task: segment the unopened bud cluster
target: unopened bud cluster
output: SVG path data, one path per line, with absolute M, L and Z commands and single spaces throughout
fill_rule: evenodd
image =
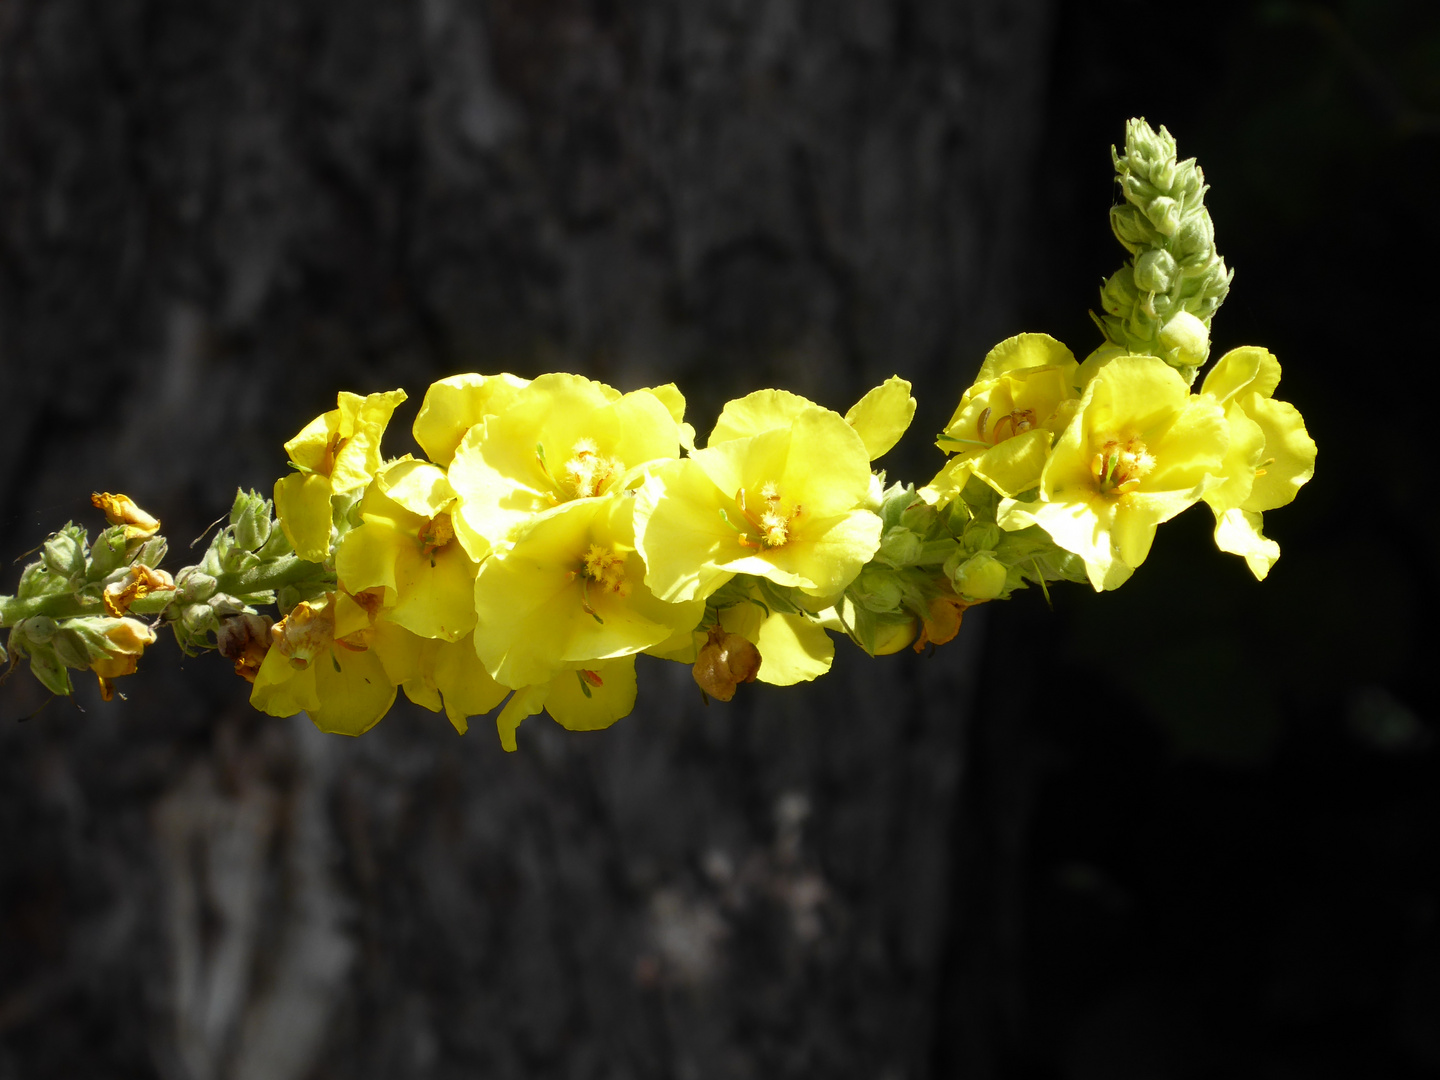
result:
M 1142 118 L 1128 122 L 1124 154 L 1111 152 L 1124 201 L 1111 209 L 1112 232 L 1133 258 L 1102 287 L 1102 305 L 1106 313 L 1099 321 L 1109 341 L 1133 354 L 1157 356 L 1179 371 L 1189 384 L 1208 357 L 1210 321 L 1227 294 L 1233 276 L 1216 252 L 1212 221 L 1203 201 L 1207 186 L 1195 159 L 1177 160 L 1176 142 L 1163 125 L 1157 134 Z
M 158 521 L 126 496 L 97 493 L 91 501 L 111 522 L 92 542 L 86 528 L 69 522 L 41 545 L 39 558 L 23 568 L 15 596 L 0 596 L 0 626 L 9 626 L 8 649 L 0 648 L 0 661 L 28 660 L 32 672 L 54 695 L 72 694 L 71 670 L 93 671 L 106 701 L 114 695 L 114 679 L 133 673 L 145 648 L 155 643 L 157 628 L 168 626 L 187 655 L 216 648 L 224 624 L 237 616 L 255 616 L 255 606 L 276 602 L 272 581 L 278 576 L 297 597 L 306 577 L 314 582 L 309 593 L 324 587 L 325 579 L 312 564 L 299 564 L 273 518 L 270 501 L 252 492 L 238 492 L 227 526 L 216 533 L 200 564 L 181 569 L 173 576 L 159 567 L 169 548 Z

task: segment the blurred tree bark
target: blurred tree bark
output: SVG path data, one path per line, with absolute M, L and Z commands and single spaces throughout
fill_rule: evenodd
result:
M 782 385 L 839 409 L 895 371 L 913 380 L 922 410 L 891 474 L 922 483 L 937 465 L 927 446 L 989 344 L 1012 331 L 1051 20 L 1047 0 L 695 0 L 622 4 L 604 0 L 9 0 L 0 7 L 0 461 L 0 550 L 9 560 L 86 507 L 90 490 L 124 490 L 160 514 L 177 549 L 224 510 L 237 483 L 266 490 L 284 463 L 280 442 L 333 403 L 336 389 L 422 388 L 457 370 L 575 370 L 623 387 L 679 382 L 702 435 L 726 398 Z M 955 920 L 957 820 L 980 625 L 934 657 L 871 661 L 842 645 L 833 674 L 808 688 L 747 687 L 735 703 L 704 709 L 684 667 L 644 665 L 638 711 L 604 735 L 570 736 L 539 716 L 522 727 L 520 754 L 504 756 L 483 719 L 467 739 L 403 701 L 377 730 L 354 743 L 254 714 L 224 664 L 157 649 L 117 703 L 49 704 L 25 674 L 0 689 L 0 1077 L 135 1076 L 228 1080 L 321 1077 L 920 1077 L 943 1062 L 984 1061 L 985 1032 L 957 1032 L 939 1004 L 943 962 L 992 927 Z M 388 447 L 404 453 L 410 404 Z

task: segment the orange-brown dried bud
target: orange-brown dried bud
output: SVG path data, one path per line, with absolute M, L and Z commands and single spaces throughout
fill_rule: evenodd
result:
M 175 590 L 175 585 L 170 573 L 140 564 L 131 566 L 127 578 L 106 586 L 101 597 L 107 614 L 116 618 L 123 617 L 135 601 L 153 592 Z
M 728 632 L 717 624 L 710 629 L 707 642 L 700 650 L 693 666 L 693 677 L 702 690 L 711 697 L 721 701 L 731 700 L 739 683 L 752 682 L 756 679 L 761 662 L 761 657 L 755 645 L 739 635 Z
M 256 614 L 239 614 L 223 618 L 216 633 L 217 647 L 222 656 L 233 661 L 235 673 L 252 683 L 271 645 L 271 618 Z
M 160 529 L 160 521 L 139 507 L 126 494 L 92 493 L 92 504 L 103 511 L 111 525 L 125 525 L 125 536 L 127 540 L 146 539 L 155 535 Z
M 913 646 L 915 652 L 922 652 L 927 644 L 942 645 L 952 640 L 959 631 L 964 611 L 975 604 L 968 603 L 959 597 L 951 595 L 937 597 L 931 601 L 928 613 L 924 619 L 920 633 Z

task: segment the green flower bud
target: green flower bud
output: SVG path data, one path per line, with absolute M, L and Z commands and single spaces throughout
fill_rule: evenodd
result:
M 39 644 L 46 644 L 52 639 L 58 628 L 55 620 L 47 616 L 33 616 L 20 621 L 14 628 L 13 633 L 22 637 L 28 642 Z
M 50 645 L 58 661 L 68 668 L 87 669 L 95 655 L 103 655 L 103 651 L 99 653 L 92 653 L 85 636 L 76 630 L 68 627 L 57 631 L 51 640 Z
M 217 594 L 209 600 L 208 606 L 219 616 L 225 616 L 246 613 L 251 613 L 252 608 L 237 598 L 226 594 Z
M 47 570 L 43 560 L 38 560 L 27 565 L 22 572 L 18 586 L 16 596 L 21 599 L 29 599 L 68 590 L 69 582 L 64 578 Z
M 1175 368 L 1194 368 L 1203 364 L 1209 352 L 1209 332 L 1204 323 L 1189 312 L 1181 310 L 1171 315 L 1160 332 L 1159 339 L 1165 353 L 1163 358 Z
M 893 572 L 872 564 L 864 568 L 852 588 L 853 595 L 860 605 L 870 611 L 879 614 L 888 614 L 898 612 L 904 598 L 904 587 Z
M 168 543 L 163 535 L 157 535 L 143 542 L 134 558 L 133 562 L 152 568 L 158 567 L 163 560 L 168 550 Z
M 270 502 L 252 490 L 248 492 L 238 491 L 230 516 L 236 543 L 246 551 L 257 551 L 268 541 L 273 527 Z
M 197 567 L 187 567 L 181 571 L 176 581 L 179 598 L 186 602 L 203 602 L 213 596 L 218 586 L 216 578 L 203 572 Z
M 67 670 L 49 647 L 41 647 L 33 650 L 27 650 L 32 673 L 45 687 L 58 696 L 69 696 L 74 690 Z
M 966 551 L 970 553 L 974 553 L 985 550 L 993 550 L 1001 540 L 1001 529 L 993 522 L 983 522 L 975 519 L 964 530 L 961 541 Z
M 966 598 L 976 600 L 996 598 L 1004 592 L 1008 570 L 1005 565 L 988 552 L 981 552 L 968 559 L 957 567 L 951 579 L 956 591 Z
M 126 542 L 124 526 L 112 526 L 101 533 L 91 551 L 91 563 L 88 578 L 92 581 L 101 580 L 126 563 Z
M 68 522 L 62 529 L 51 535 L 43 547 L 43 562 L 49 572 L 67 580 L 74 580 L 85 571 L 87 552 L 87 535 L 85 530 Z
M 1180 227 L 1180 206 L 1175 200 L 1165 196 L 1156 196 L 1145 208 L 1145 215 L 1157 231 L 1167 237 L 1173 237 Z
M 961 499 L 953 499 L 946 509 L 945 529 L 951 536 L 959 536 L 971 520 L 973 516 L 969 506 Z
M 1162 293 L 1168 293 L 1177 271 L 1176 261 L 1170 253 L 1162 249 L 1150 249 L 1136 257 L 1133 277 L 1137 288 L 1143 291 Z
M 193 636 L 199 636 L 218 629 L 219 619 L 214 608 L 208 604 L 200 603 L 186 604 L 181 610 L 180 621 L 185 630 Z
M 919 559 L 924 546 L 923 540 L 914 532 L 902 527 L 897 527 L 888 531 L 883 537 L 876 557 L 896 567 L 911 565 Z

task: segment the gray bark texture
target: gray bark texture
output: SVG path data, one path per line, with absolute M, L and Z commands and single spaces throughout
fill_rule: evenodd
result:
M 677 381 L 703 436 L 724 400 L 767 385 L 789 388 L 840 410 L 892 372 L 913 379 L 921 411 L 891 475 L 923 483 L 939 463 L 929 444 L 989 344 L 1011 332 L 1052 13 L 1045 0 L 645 0 L 4 0 L 0 12 L 0 547 L 6 563 L 71 517 L 96 525 L 91 490 L 125 491 L 162 518 L 176 550 L 227 508 L 236 485 L 268 490 L 285 462 L 280 444 L 345 390 L 409 389 L 414 399 L 392 426 L 388 451 L 410 451 L 406 428 L 427 382 L 459 371 L 577 371 L 624 388 Z M 88 685 L 73 703 L 49 703 L 26 673 L 0 687 L 0 1078 L 159 1076 L 176 1080 L 433 1077 L 921 1078 L 985 1034 L 957 1032 L 941 986 L 955 940 L 989 931 L 954 917 L 966 726 L 979 669 L 979 621 L 933 657 L 871 660 L 842 643 L 833 673 L 810 687 L 744 687 L 734 703 L 704 707 L 685 667 L 642 664 L 639 708 L 608 733 L 570 734 L 536 716 L 506 756 L 483 719 L 465 739 L 403 700 L 376 730 L 353 742 L 254 713 L 224 662 L 157 647 L 109 706 Z

